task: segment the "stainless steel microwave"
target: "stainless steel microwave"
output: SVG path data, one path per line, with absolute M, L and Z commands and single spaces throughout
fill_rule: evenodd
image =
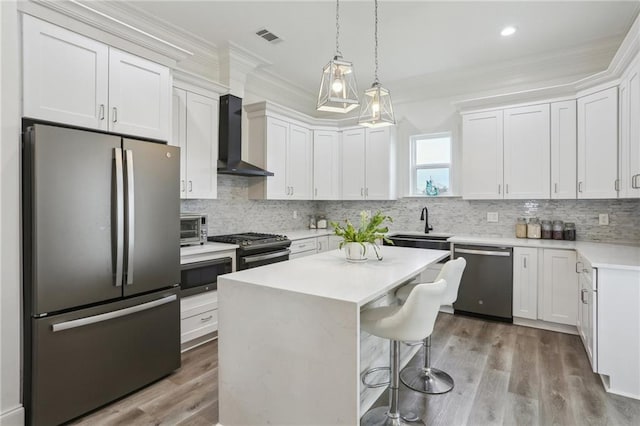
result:
M 207 216 L 202 214 L 183 213 L 180 217 L 180 245 L 182 246 L 198 244 L 204 244 L 207 240 Z
M 181 264 L 181 297 L 183 297 L 208 291 L 213 291 L 217 290 L 217 281 L 219 276 L 233 272 L 233 259 L 230 257 L 221 257 L 197 262 Z

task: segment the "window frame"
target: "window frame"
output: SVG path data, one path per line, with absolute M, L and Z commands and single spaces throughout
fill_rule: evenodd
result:
M 452 188 L 454 155 L 453 142 L 453 135 L 451 131 L 443 131 L 445 132 L 429 133 L 414 135 L 410 137 L 410 192 L 410 196 L 415 197 L 429 197 L 450 196 L 454 195 Z M 450 163 L 440 163 L 416 164 L 416 153 L 417 149 L 416 145 L 418 140 L 433 139 L 438 139 L 445 137 L 449 138 L 449 149 Z M 419 191 L 416 180 L 418 170 L 438 169 L 439 168 L 449 168 L 449 175 L 448 190 L 446 194 L 440 194 L 436 196 L 430 196 Z

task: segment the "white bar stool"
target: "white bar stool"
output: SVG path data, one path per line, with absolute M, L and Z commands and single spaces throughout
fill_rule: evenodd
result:
M 425 348 L 424 367 L 408 367 L 402 370 L 400 377 L 402 381 L 406 386 L 415 391 L 427 394 L 440 394 L 448 392 L 452 390 L 454 386 L 454 381 L 452 377 L 444 371 L 431 367 L 431 337 L 430 335 L 423 340 L 423 344 Z M 461 280 L 466 265 L 466 261 L 463 257 L 446 262 L 435 281 L 444 279 L 447 283 L 447 287 L 442 300 L 443 305 L 453 304 L 456 301 Z M 409 284 L 402 287 L 396 292 L 396 296 L 401 303 L 405 303 L 412 292 L 419 284 Z
M 368 411 L 361 419 L 361 425 L 387 425 L 391 426 L 410 425 L 400 416 L 399 409 L 400 341 L 424 339 L 432 333 L 438 311 L 442 302 L 442 298 L 447 286 L 445 279 L 440 281 L 415 286 L 403 306 L 388 306 L 371 309 L 361 312 L 361 328 L 368 333 L 383 338 L 391 340 L 390 352 L 391 364 L 389 391 L 389 406 L 378 407 Z M 407 419 L 412 422 L 421 421 L 415 416 Z

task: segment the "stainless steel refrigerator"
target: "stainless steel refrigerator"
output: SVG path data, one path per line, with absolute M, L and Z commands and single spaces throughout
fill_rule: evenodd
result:
M 25 122 L 23 156 L 23 201 L 24 377 L 24 397 L 28 423 L 38 425 L 59 424 L 114 400 L 170 373 L 180 366 L 179 306 L 178 285 L 180 280 L 179 259 L 179 149 L 165 144 L 45 124 Z

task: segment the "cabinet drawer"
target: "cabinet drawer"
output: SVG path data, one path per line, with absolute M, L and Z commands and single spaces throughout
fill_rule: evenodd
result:
M 292 243 L 290 247 L 291 254 L 295 254 L 308 251 L 316 251 L 317 247 L 317 242 L 315 236 L 314 238 L 310 238 L 294 241 Z
M 217 309 L 218 306 L 217 291 L 212 291 L 201 294 L 183 298 L 181 300 L 180 318 L 184 320 L 185 319 L 209 311 Z
M 194 339 L 216 331 L 218 328 L 218 314 L 217 309 L 198 314 L 181 320 L 181 343 L 184 343 Z

